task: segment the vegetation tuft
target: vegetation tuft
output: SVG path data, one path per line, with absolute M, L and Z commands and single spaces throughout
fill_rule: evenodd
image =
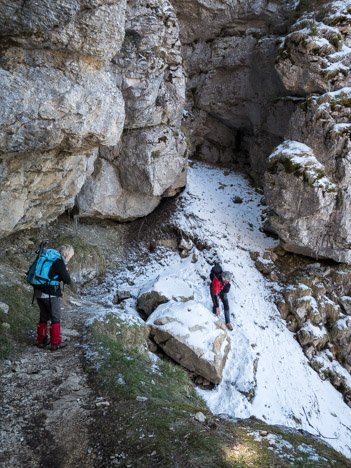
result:
M 9 306 L 9 310 L 6 315 L 0 308 L 0 359 L 3 360 L 9 358 L 15 354 L 17 348 L 24 341 L 27 332 L 34 329 L 38 318 L 38 314 L 36 308 L 31 305 L 32 299 L 32 292 L 22 284 L 12 285 L 0 286 L 0 301 Z
M 65 244 L 69 244 L 73 246 L 75 253 L 73 257 L 70 261 L 69 267 L 70 273 L 79 273 L 83 270 L 89 268 L 96 270 L 98 277 L 102 278 L 106 272 L 106 261 L 99 247 L 97 246 L 86 243 L 85 240 L 78 236 L 68 235 L 61 235 L 56 239 L 54 248 L 58 249 L 61 246 Z

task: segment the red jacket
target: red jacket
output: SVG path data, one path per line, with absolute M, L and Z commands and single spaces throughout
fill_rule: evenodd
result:
M 223 282 L 225 283 L 220 282 L 217 277 L 214 277 L 214 278 L 211 283 L 210 288 L 213 293 L 213 294 L 218 295 L 228 283 L 229 282 Z

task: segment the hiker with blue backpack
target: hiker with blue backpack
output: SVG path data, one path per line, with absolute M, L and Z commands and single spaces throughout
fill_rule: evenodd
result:
M 50 349 L 54 351 L 67 347 L 67 343 L 62 343 L 61 331 L 60 328 L 61 303 L 62 292 L 60 286 L 61 281 L 65 284 L 70 285 L 71 279 L 66 267 L 67 264 L 74 254 L 73 246 L 67 245 L 62 246 L 58 251 L 51 249 L 44 250 L 45 244 L 41 243 L 37 258 L 33 263 L 27 275 L 27 281 L 33 285 L 35 297 L 39 306 L 40 316 L 37 331 L 37 346 L 42 349 L 51 343 Z M 48 321 L 51 321 L 50 332 L 50 340 L 48 336 Z
M 219 297 L 223 304 L 224 310 L 226 327 L 230 330 L 234 330 L 230 322 L 230 312 L 228 299 L 227 294 L 230 289 L 230 282 L 232 277 L 232 273 L 228 271 L 223 271 L 221 265 L 216 265 L 211 269 L 210 276 L 211 281 L 210 288 L 211 297 L 213 304 L 213 313 L 219 316 L 220 314 L 220 310 Z

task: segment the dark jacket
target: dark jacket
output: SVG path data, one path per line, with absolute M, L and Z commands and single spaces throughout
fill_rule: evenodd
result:
M 68 285 L 71 283 L 71 279 L 66 267 L 66 265 L 63 259 L 60 258 L 54 262 L 51 267 L 49 271 L 48 275 L 50 279 L 54 279 L 58 281 Z M 62 292 L 60 286 L 61 285 L 46 285 L 44 286 L 35 286 L 35 290 L 38 290 L 51 296 L 55 296 L 60 297 L 62 296 Z

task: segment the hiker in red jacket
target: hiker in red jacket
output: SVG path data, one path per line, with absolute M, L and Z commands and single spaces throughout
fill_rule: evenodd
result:
M 219 298 L 220 298 L 223 304 L 224 308 L 225 319 L 226 325 L 229 330 L 233 330 L 230 320 L 229 305 L 227 295 L 231 286 L 229 282 L 231 281 L 232 275 L 229 271 L 225 271 L 215 275 L 211 281 L 210 290 L 212 300 L 213 304 L 213 311 L 217 316 L 220 315 L 220 311 Z

